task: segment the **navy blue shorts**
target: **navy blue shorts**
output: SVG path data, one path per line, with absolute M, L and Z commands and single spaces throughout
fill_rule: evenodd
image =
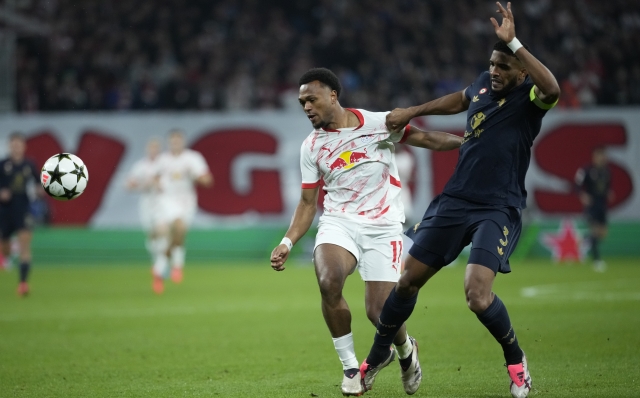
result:
M 449 264 L 456 259 L 464 247 L 472 242 L 472 249 L 468 262 L 485 266 L 496 272 L 507 273 L 511 271 L 508 259 L 516 247 L 521 231 L 521 214 L 520 209 L 506 206 L 479 204 L 462 199 L 442 194 L 434 198 L 424 215 L 423 220 L 404 233 L 415 242 L 409 252 L 414 258 L 431 267 L 439 269 Z
M 6 205 L 4 206 L 0 206 L 0 237 L 3 239 L 8 239 L 15 233 L 21 230 L 30 230 L 33 226 L 33 218 L 28 206 L 22 206 Z

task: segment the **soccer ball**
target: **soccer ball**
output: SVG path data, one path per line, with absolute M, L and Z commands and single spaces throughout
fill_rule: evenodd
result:
M 60 153 L 49 158 L 45 163 L 41 171 L 41 183 L 46 193 L 55 199 L 63 201 L 71 200 L 76 198 L 82 194 L 86 188 L 88 181 L 88 171 L 83 161 L 75 155 L 68 153 Z

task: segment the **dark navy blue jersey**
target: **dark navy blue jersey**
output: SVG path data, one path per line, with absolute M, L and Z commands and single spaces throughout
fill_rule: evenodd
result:
M 26 159 L 18 164 L 9 158 L 0 161 L 0 189 L 9 189 L 11 192 L 11 200 L 7 203 L 1 203 L 4 205 L 22 203 L 28 203 L 29 199 L 27 193 L 27 185 L 35 183 L 39 183 L 39 172 L 34 163 Z
M 463 92 L 470 103 L 467 113 L 467 123 L 463 141 L 454 173 L 446 185 L 443 192 L 449 195 L 482 204 L 505 205 L 525 209 L 527 193 L 525 187 L 525 176 L 529 166 L 533 141 L 539 133 L 543 116 L 556 104 L 544 104 L 534 93 L 534 84 L 528 76 L 522 83 L 504 94 L 493 93 L 491 88 L 490 73 L 485 71 Z
M 592 197 L 593 205 L 606 207 L 611 183 L 611 174 L 609 169 L 607 166 L 601 167 L 597 167 L 593 165 L 589 165 L 577 171 L 576 178 L 576 182 L 580 189 Z

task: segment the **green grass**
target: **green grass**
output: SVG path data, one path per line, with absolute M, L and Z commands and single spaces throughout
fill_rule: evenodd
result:
M 136 263 L 129 266 L 41 266 L 33 271 L 31 296 L 22 300 L 15 296 L 16 271 L 0 274 L 0 397 L 338 397 L 342 370 L 320 312 L 318 291 L 311 267 L 290 266 L 284 273 L 272 272 L 266 264 L 189 264 L 182 285 L 168 285 L 165 294 L 158 297 L 151 294 L 149 268 Z M 544 262 L 521 261 L 514 265 L 512 275 L 499 275 L 494 288 L 508 307 L 521 344 L 529 357 L 534 386 L 533 397 L 636 397 L 640 395 L 640 267 L 637 260 L 610 261 L 607 273 L 596 274 L 587 266 L 559 266 Z M 421 293 L 418 305 L 408 324 L 410 333 L 418 339 L 425 378 L 416 396 L 443 397 L 509 397 L 508 385 L 500 347 L 466 307 L 462 290 L 464 266 L 443 270 Z M 364 316 L 363 284 L 356 274 L 349 278 L 345 294 L 353 312 L 353 329 L 359 361 L 364 359 L 375 331 Z M 396 363 L 381 373 L 369 397 L 404 397 Z

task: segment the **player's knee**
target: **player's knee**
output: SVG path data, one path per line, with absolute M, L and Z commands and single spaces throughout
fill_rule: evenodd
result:
M 400 278 L 396 285 L 395 289 L 397 295 L 403 298 L 409 298 L 417 295 L 419 291 L 419 287 L 413 283 L 410 279 L 403 274 L 403 277 Z
M 340 298 L 342 294 L 342 290 L 343 282 L 341 278 L 335 275 L 328 274 L 318 275 L 318 283 L 322 297 L 326 299 L 336 299 Z
M 481 314 L 488 308 L 491 303 L 491 294 L 486 294 L 480 290 L 471 288 L 467 288 L 465 292 L 466 296 L 467 305 L 471 311 L 477 314 Z
M 366 307 L 366 311 L 367 317 L 373 325 L 377 325 L 384 303 L 368 303 Z

